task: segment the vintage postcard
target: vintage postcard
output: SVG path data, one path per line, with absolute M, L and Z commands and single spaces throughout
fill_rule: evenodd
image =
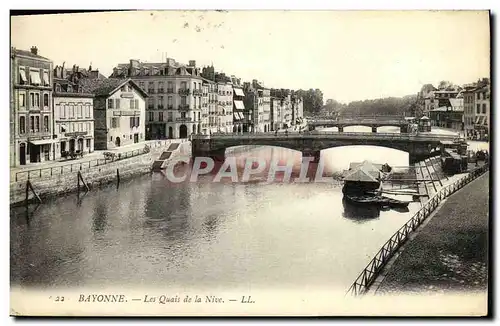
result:
M 484 316 L 488 315 L 489 261 L 491 87 L 490 66 L 490 13 L 486 11 L 278 11 L 174 10 L 64 13 L 11 13 L 10 86 L 10 315 L 14 316 Z

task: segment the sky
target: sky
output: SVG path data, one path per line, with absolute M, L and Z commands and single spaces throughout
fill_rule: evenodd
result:
M 350 101 L 416 94 L 423 84 L 431 83 L 436 86 L 443 79 L 458 84 L 469 83 L 490 75 L 490 48 L 489 17 L 487 11 L 249 11 L 135 11 L 129 12 L 62 14 L 11 17 L 11 46 L 27 50 L 36 45 L 40 55 L 50 58 L 57 65 L 88 67 L 90 63 L 107 77 L 115 66 L 135 58 L 145 62 L 161 62 L 167 56 L 183 63 L 196 59 L 198 67 L 213 64 L 216 70 L 249 81 L 256 79 L 273 88 L 305 89 L 318 88 L 322 90 L 325 101 L 329 98 L 345 103 Z

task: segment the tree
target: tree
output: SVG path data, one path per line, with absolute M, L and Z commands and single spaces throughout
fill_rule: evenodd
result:
M 310 89 L 306 91 L 301 89 L 296 92 L 298 96 L 303 98 L 303 107 L 304 111 L 309 113 L 314 114 L 318 114 L 323 106 L 323 92 L 319 89 Z

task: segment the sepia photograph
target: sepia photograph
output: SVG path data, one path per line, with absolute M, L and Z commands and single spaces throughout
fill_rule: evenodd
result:
M 311 316 L 488 316 L 491 285 L 490 208 L 491 72 L 490 11 L 486 10 L 126 10 L 83 12 L 10 11 L 9 159 L 10 203 L 9 228 L 10 316 Z

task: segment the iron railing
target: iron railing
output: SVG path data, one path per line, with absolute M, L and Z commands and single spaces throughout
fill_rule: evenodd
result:
M 45 178 L 49 178 L 66 173 L 97 167 L 124 159 L 130 158 L 147 153 L 146 148 L 142 148 L 120 153 L 115 153 L 115 159 L 96 159 L 59 165 L 52 167 L 24 170 L 15 173 L 14 178 L 15 182 L 20 181 L 30 180 L 35 178 L 40 179 Z M 173 140 L 162 140 L 150 141 L 143 143 L 150 148 L 155 148 L 160 146 L 164 146 L 168 143 L 175 142 L 182 142 L 187 141 L 184 139 L 177 139 Z
M 449 196 L 489 170 L 489 164 L 484 165 L 472 171 L 463 177 L 451 184 L 444 187 L 427 201 L 413 217 L 406 223 L 394 234 L 390 238 L 375 255 L 349 288 L 346 294 L 357 295 L 365 294 L 383 269 L 383 268 L 396 252 L 406 241 L 410 233 L 417 229 L 428 216 L 434 211 L 441 201 Z

